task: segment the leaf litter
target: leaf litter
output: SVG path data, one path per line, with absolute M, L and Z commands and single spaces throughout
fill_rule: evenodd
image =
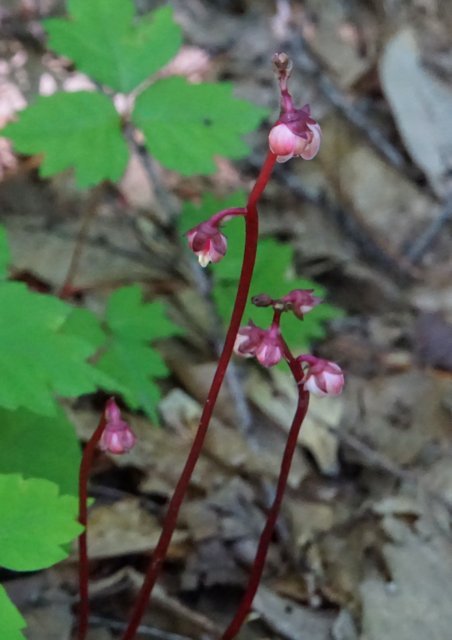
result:
M 347 315 L 334 323 L 319 349 L 346 361 L 350 373 L 345 397 L 334 404 L 316 403 L 300 442 L 278 528 L 249 625 L 240 634 L 243 639 L 265 638 L 358 640 L 447 638 L 452 621 L 445 596 L 451 579 L 450 550 L 452 486 L 450 456 L 452 389 L 449 364 L 451 232 L 446 220 L 434 245 L 428 245 L 412 273 L 414 284 L 401 284 L 382 264 L 382 255 L 410 268 L 409 247 L 438 216 L 447 194 L 449 127 L 443 123 L 450 99 L 451 77 L 434 75 L 445 63 L 444 50 L 430 46 L 441 23 L 441 2 L 424 17 L 417 8 L 367 6 L 353 11 L 343 3 L 287 5 L 284 31 L 273 30 L 274 6 L 270 3 L 255 4 L 243 1 L 226 8 L 225 3 L 174 2 L 176 14 L 192 44 L 210 52 L 211 77 L 230 74 L 241 97 L 255 97 L 262 107 L 276 107 L 267 59 L 283 38 L 295 57 L 297 93 L 307 93 L 314 109 L 323 115 L 324 145 L 315 168 L 290 167 L 290 175 L 309 198 L 308 203 L 277 177 L 263 208 L 263 227 L 294 247 L 297 275 L 317 279 Z M 107 291 L 113 280 L 145 282 L 148 295 L 162 288 L 188 328 L 186 337 L 161 344 L 161 353 L 173 377 L 162 382 L 161 429 L 136 414 L 129 417 L 140 438 L 137 450 L 120 460 L 98 456 L 92 483 L 92 573 L 97 621 L 91 637 L 111 639 L 119 634 L 118 621 L 128 615 L 124 595 L 131 600 L 159 530 L 159 524 L 191 442 L 214 365 L 213 347 L 219 330 L 204 318 L 202 331 L 187 311 L 199 294 L 186 294 L 188 277 L 173 270 L 170 277 L 134 234 L 136 220 L 155 246 L 161 246 L 161 228 L 143 206 L 162 210 L 157 188 L 144 192 L 130 198 L 126 216 L 121 199 L 104 190 L 95 205 L 96 217 L 85 244 L 78 278 L 88 305 L 99 309 L 106 296 L 93 285 L 103 282 Z M 269 376 L 240 362 L 237 368 L 239 387 L 252 416 L 250 431 L 242 431 L 230 391 L 224 393 L 180 519 L 156 601 L 156 614 L 145 619 L 147 627 L 195 638 L 215 637 L 243 588 L 277 475 L 279 459 L 294 400 L 291 382 L 280 370 Z M 3 155 L 7 179 L 0 183 L 2 218 L 12 239 L 14 267 L 37 275 L 55 289 L 63 280 L 78 226 L 71 218 L 87 204 L 67 177 L 37 183 L 31 166 L 22 159 Z M 38 605 L 33 590 L 26 590 L 24 606 L 32 638 L 64 637 L 69 621 L 68 590 L 76 591 L 76 556 L 40 576 L 59 576 L 53 588 L 42 588 Z M 19 69 L 10 50 L 1 49 L 13 72 L 0 77 L 10 114 L 33 95 L 22 76 L 29 75 L 32 87 L 48 69 L 48 61 L 30 54 Z M 158 185 L 199 201 L 206 188 L 221 197 L 226 186 L 220 177 L 186 179 L 161 170 Z M 82 440 L 86 440 L 98 420 L 95 405 L 84 399 L 68 410 Z M 402 169 L 381 158 L 381 148 L 356 124 L 357 114 L 406 160 Z M 310 74 L 296 39 L 304 38 L 313 59 L 320 62 L 323 75 Z M 180 264 L 180 244 L 164 244 L 170 259 Z M 260 156 L 266 142 L 263 130 L 251 136 Z M 212 54 L 212 42 L 225 44 L 227 53 Z M 57 70 L 58 83 L 73 72 L 63 66 Z M 16 51 L 27 52 L 28 43 L 14 40 Z M 342 216 L 332 216 L 328 201 L 342 210 Z M 197 627 L 187 609 L 205 621 Z M 255 171 L 243 162 L 246 178 Z M 133 195 L 133 188 L 123 183 L 124 193 Z M 339 110 L 333 98 L 343 97 Z

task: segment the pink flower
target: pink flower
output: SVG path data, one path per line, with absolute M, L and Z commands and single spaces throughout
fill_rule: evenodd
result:
M 283 358 L 283 353 L 279 336 L 279 329 L 271 328 L 267 330 L 261 329 L 251 322 L 246 326 L 240 328 L 235 342 L 234 349 L 235 353 L 244 357 L 256 357 L 260 364 L 266 367 L 270 367 L 275 365 Z
M 303 380 L 304 389 L 320 397 L 329 396 L 337 396 L 342 392 L 344 385 L 344 376 L 340 367 L 335 363 L 314 356 L 306 355 L 302 355 L 297 359 L 303 364 L 307 364 L 308 366 L 305 376 Z
M 305 290 L 299 289 L 297 290 L 293 290 L 281 299 L 281 301 L 289 306 L 297 317 L 303 319 L 304 315 L 310 311 L 319 304 L 322 302 L 321 298 L 313 295 L 313 290 Z
M 136 437 L 127 422 L 122 419 L 121 412 L 114 399 L 110 398 L 107 402 L 105 410 L 106 424 L 100 440 L 99 446 L 102 451 L 107 451 L 113 454 L 121 454 L 126 453 L 132 449 L 136 442 Z
M 307 160 L 313 159 L 319 150 L 321 139 L 321 130 L 319 124 L 306 124 L 307 131 L 302 134 L 294 133 L 287 124 L 281 123 L 272 128 L 269 135 L 269 145 L 272 152 L 277 155 L 277 161 L 281 163 L 285 162 L 294 157 L 300 156 Z
M 206 267 L 210 262 L 215 263 L 219 262 L 225 255 L 227 248 L 227 238 L 219 231 L 218 227 L 213 225 L 208 222 L 203 222 L 187 232 L 187 239 L 190 247 L 198 258 L 199 263 L 202 267 Z
M 310 115 L 310 108 L 308 104 L 300 109 L 291 108 L 287 110 L 283 109 L 280 115 L 279 122 L 271 130 L 269 136 L 269 143 L 270 149 L 277 157 L 277 161 L 282 163 L 295 156 L 300 156 L 307 160 L 313 159 L 319 150 L 321 139 L 321 130 L 319 125 Z
M 266 337 L 262 341 L 256 351 L 256 357 L 262 366 L 271 367 L 279 363 L 284 355 L 278 338 L 270 336 L 268 331 Z
M 243 357 L 254 357 L 256 354 L 256 350 L 260 344 L 266 331 L 256 326 L 251 320 L 248 325 L 240 328 L 237 334 L 234 346 L 234 353 Z

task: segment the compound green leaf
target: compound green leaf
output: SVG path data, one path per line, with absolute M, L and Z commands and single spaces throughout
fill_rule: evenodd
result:
M 2 631 L 2 640 L 26 640 L 21 630 L 26 627 L 26 622 L 17 609 L 10 600 L 3 586 L 0 584 L 0 624 Z
M 111 294 L 106 308 L 106 326 L 109 336 L 108 345 L 97 363 L 97 368 L 111 379 L 117 380 L 117 386 L 109 389 L 121 393 L 131 409 L 143 409 L 152 420 L 157 421 L 156 405 L 162 395 L 156 380 L 168 376 L 168 370 L 162 358 L 150 343 L 165 338 L 182 334 L 183 330 L 166 316 L 165 307 L 161 302 L 155 301 L 149 303 L 143 302 L 142 289 L 137 285 L 122 287 Z
M 163 165 L 184 175 L 207 174 L 216 172 L 215 155 L 235 159 L 243 157 L 249 152 L 249 147 L 242 141 L 242 136 L 254 129 L 267 114 L 267 110 L 240 99 L 235 98 L 232 93 L 232 85 L 225 83 L 218 84 L 208 83 L 194 85 L 179 77 L 173 77 L 157 81 L 147 89 L 138 97 L 132 117 L 133 121 L 144 133 L 148 150 Z
M 10 260 L 10 252 L 7 237 L 6 231 L 4 227 L 0 226 L 0 280 L 4 279 L 7 274 L 7 268 L 9 264 Z
M 55 417 L 44 417 L 25 410 L 9 411 L 0 408 L 0 440 L 2 444 L 0 448 L 0 474 L 20 473 L 25 477 L 43 478 L 56 483 L 63 494 L 77 495 L 78 472 L 80 460 L 80 448 L 73 425 L 68 421 L 63 411 L 58 407 Z
M 17 474 L 0 475 L 0 539 L 0 566 L 16 571 L 32 571 L 48 567 L 65 558 L 68 554 L 64 546 L 81 533 L 82 527 L 76 520 L 78 501 L 76 497 L 60 495 L 56 484 L 47 480 L 34 478 L 26 479 Z
M 101 357 L 97 365 L 100 370 L 104 372 L 110 377 L 119 380 L 119 389 L 128 405 L 133 409 L 142 409 L 153 421 L 158 422 L 156 406 L 162 394 L 156 382 L 156 378 L 168 376 L 168 370 L 162 359 L 156 351 L 150 347 L 124 337 L 113 340 L 108 349 Z
M 94 391 L 99 383 L 108 387 L 108 379 L 85 361 L 97 351 L 90 342 L 76 334 L 72 335 L 65 330 L 65 322 L 72 310 L 70 306 L 51 296 L 43 295 L 29 291 L 22 283 L 5 282 L 0 284 L 0 370 L 2 374 L 0 389 L 0 406 L 10 410 L 25 408 L 42 415 L 50 416 L 56 413 L 54 394 L 70 397 Z
M 134 6 L 132 0 L 69 0 L 68 7 L 70 19 L 51 19 L 44 23 L 49 36 L 49 47 L 58 53 L 72 59 L 80 70 L 85 72 L 99 82 L 119 92 L 128 93 L 169 61 L 177 52 L 181 43 L 181 29 L 174 21 L 171 7 L 167 6 L 153 12 L 144 18 L 134 21 Z
M 111 294 L 107 307 L 106 318 L 109 328 L 116 336 L 135 341 L 147 341 L 160 339 L 182 334 L 182 329 L 168 318 L 165 312 L 165 306 L 160 302 L 144 303 L 141 289 L 137 284 L 120 288 Z
M 26 154 L 44 154 L 39 173 L 45 178 L 70 168 L 74 169 L 76 182 L 79 187 L 87 187 L 108 179 L 114 181 L 120 178 L 125 169 L 128 158 L 128 149 L 121 131 L 121 120 L 112 103 L 107 97 L 99 93 L 83 91 L 71 93 L 57 93 L 51 96 L 39 98 L 33 105 L 21 112 L 18 122 L 11 123 L 1 133 L 12 140 L 17 151 Z

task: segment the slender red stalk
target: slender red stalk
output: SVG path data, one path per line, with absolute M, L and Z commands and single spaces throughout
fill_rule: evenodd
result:
M 300 388 L 296 410 L 289 433 L 283 455 L 274 501 L 268 513 L 267 519 L 259 541 L 258 548 L 248 581 L 246 589 L 234 618 L 222 636 L 221 640 L 232 640 L 240 630 L 250 610 L 262 576 L 266 558 L 283 499 L 294 454 L 297 446 L 298 436 L 308 408 L 309 398 L 309 393 Z M 283 342 L 285 355 L 296 383 L 301 379 L 301 367 L 292 355 L 286 344 Z
M 188 488 L 192 474 L 201 451 L 219 392 L 224 379 L 227 367 L 231 358 L 236 337 L 245 308 L 249 292 L 256 257 L 258 238 L 258 220 L 257 203 L 269 179 L 277 157 L 270 151 L 247 201 L 245 217 L 246 229 L 244 257 L 234 306 L 224 345 L 201 416 L 199 425 L 189 454 L 169 504 L 164 520 L 160 537 L 149 564 L 143 585 L 138 596 L 129 624 L 123 636 L 123 640 L 133 640 L 143 615 L 153 588 L 161 570 L 177 522 L 178 514 Z
M 89 568 L 87 548 L 87 515 L 88 481 L 96 448 L 104 430 L 106 423 L 106 416 L 104 411 L 100 419 L 98 426 L 86 445 L 84 450 L 80 467 L 79 482 L 79 522 L 83 525 L 84 529 L 80 535 L 78 540 L 79 554 L 79 595 L 80 599 L 79 610 L 79 619 L 78 636 L 79 640 L 84 640 L 88 629 L 89 605 L 88 587 L 89 581 Z

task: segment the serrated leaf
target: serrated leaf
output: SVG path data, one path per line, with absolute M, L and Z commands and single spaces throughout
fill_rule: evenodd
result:
M 0 523 L 0 566 L 16 571 L 32 571 L 48 567 L 65 558 L 68 554 L 64 546 L 82 532 L 82 528 L 76 519 L 78 501 L 76 497 L 59 495 L 57 485 L 47 480 L 34 478 L 26 480 L 19 475 L 0 475 Z
M 155 377 L 163 377 L 168 374 L 168 370 L 164 362 L 156 351 L 147 346 L 125 338 L 113 340 L 106 352 L 101 357 L 97 364 L 98 368 L 109 376 L 118 380 L 120 384 L 120 391 L 128 405 L 133 409 L 142 409 L 153 421 L 158 422 L 156 406 L 161 396 L 160 390 L 155 381 Z
M 121 130 L 121 120 L 111 101 L 101 93 L 81 91 L 72 93 L 59 93 L 46 97 L 41 97 L 32 105 L 20 113 L 18 122 L 10 123 L 1 134 L 11 139 L 17 151 L 27 154 L 43 154 L 43 161 L 40 167 L 40 176 L 47 177 L 71 168 L 75 170 L 75 181 L 79 187 L 87 187 L 105 180 L 115 181 L 120 178 L 124 171 L 127 163 L 129 152 Z
M 138 97 L 132 116 L 133 121 L 144 133 L 148 150 L 163 165 L 184 175 L 209 174 L 217 171 L 213 156 L 220 156 L 236 159 L 243 157 L 249 152 L 249 147 L 242 141 L 242 136 L 254 129 L 267 114 L 267 110 L 243 100 L 236 99 L 232 93 L 232 85 L 225 83 L 218 84 L 208 83 L 194 85 L 179 77 L 172 77 L 158 81 L 147 89 Z
M 96 351 L 93 345 L 79 336 L 68 333 L 64 330 L 64 324 L 72 310 L 67 304 L 51 296 L 43 295 L 29 291 L 22 283 L 6 282 L 0 284 L 0 370 L 2 374 L 2 381 L 0 387 L 0 406 L 13 410 L 24 407 L 41 415 L 51 416 L 56 414 L 54 394 L 70 397 L 94 391 L 98 383 L 107 384 L 107 380 L 93 367 L 85 361 Z
M 80 458 L 80 448 L 73 425 L 68 421 L 63 411 L 58 407 L 56 417 L 43 417 L 25 410 L 9 411 L 0 408 L 0 440 L 2 444 L 0 448 L 0 474 L 20 473 L 25 477 L 43 478 L 56 483 L 63 494 L 77 495 L 77 487 Z
M 26 622 L 25 620 L 11 601 L 2 585 L 0 585 L 0 623 L 2 631 L 2 640 L 26 640 L 21 630 L 26 627 Z
M 0 280 L 4 279 L 7 275 L 7 268 L 9 264 L 10 260 L 10 252 L 5 228 L 2 226 L 0 226 Z
M 133 89 L 167 63 L 177 52 L 181 43 L 181 29 L 174 21 L 171 7 L 163 7 L 134 22 L 134 5 L 132 0 L 70 0 L 68 7 L 70 19 L 57 19 L 47 20 L 44 24 L 49 36 L 49 47 L 58 53 L 72 59 L 80 70 L 85 72 L 99 82 L 106 85 L 119 92 L 127 93 Z
M 70 311 L 67 319 L 64 324 L 63 329 L 65 333 L 77 336 L 81 338 L 97 349 L 106 341 L 106 335 L 100 325 L 99 319 L 89 310 L 81 308 L 75 308 Z
M 162 395 L 155 379 L 167 377 L 168 370 L 163 360 L 149 343 L 160 339 L 183 334 L 183 330 L 166 317 L 165 306 L 160 302 L 154 301 L 150 303 L 143 302 L 142 290 L 137 284 L 121 288 L 112 293 L 107 304 L 106 315 L 107 329 L 110 335 L 106 348 L 96 365 L 98 369 L 110 378 L 118 381 L 118 386 L 108 388 L 122 394 L 130 408 L 144 410 L 151 419 L 157 422 L 156 405 Z
M 160 302 L 144 303 L 141 289 L 137 284 L 120 288 L 111 294 L 107 306 L 106 319 L 111 332 L 128 340 L 147 341 L 169 337 L 183 334 L 182 329 L 168 318 L 165 311 L 165 306 Z

